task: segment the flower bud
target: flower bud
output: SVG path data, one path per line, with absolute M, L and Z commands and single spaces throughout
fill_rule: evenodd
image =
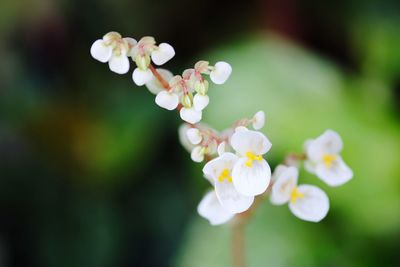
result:
M 204 81 L 197 80 L 194 84 L 194 90 L 197 92 L 202 95 L 206 95 L 208 91 L 209 84 L 207 80 L 202 80 Z
M 186 134 L 188 139 L 191 143 L 195 145 L 199 144 L 202 140 L 202 137 L 200 131 L 196 128 L 191 128 L 187 130 Z
M 193 104 L 193 97 L 191 93 L 190 92 L 188 93 L 183 95 L 181 102 L 184 107 L 187 108 L 191 108 Z
M 139 69 L 144 70 L 146 70 L 148 67 L 150 63 L 150 59 L 149 55 L 143 55 L 145 56 L 138 55 L 135 60 L 135 62 Z
M 206 148 L 201 146 L 195 146 L 191 153 L 191 159 L 196 162 L 202 162 L 204 159 L 205 152 Z

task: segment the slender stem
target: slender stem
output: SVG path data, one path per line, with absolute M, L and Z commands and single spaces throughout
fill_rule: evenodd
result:
M 170 87 L 168 81 L 165 80 L 161 75 L 154 67 L 151 63 L 149 66 L 149 70 L 150 69 L 152 73 L 161 84 L 165 90 L 170 90 Z
M 246 221 L 240 219 L 239 217 L 238 220 L 234 223 L 232 227 L 232 259 L 233 260 L 232 265 L 234 267 L 245 267 L 246 265 L 245 252 L 245 231 Z

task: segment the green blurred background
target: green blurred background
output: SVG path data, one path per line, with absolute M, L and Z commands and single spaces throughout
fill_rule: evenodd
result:
M 258 110 L 265 110 L 267 118 L 265 132 L 274 144 L 266 159 L 275 167 L 289 151 L 301 151 L 304 140 L 317 136 L 329 127 L 338 131 L 346 144 L 342 155 L 355 172 L 354 180 L 341 187 L 329 188 L 314 177 L 302 172 L 301 182 L 316 184 L 328 192 L 332 207 L 326 219 L 318 224 L 303 222 L 291 215 L 287 207 L 261 206 L 247 229 L 247 253 L 249 266 L 400 266 L 400 1 L 381 1 L 341 0 L 330 3 L 313 0 L 187 1 L 110 0 L 94 1 L 62 0 L 12 1 L 0 2 L 0 267 L 61 267 L 156 266 L 201 267 L 230 266 L 230 226 L 212 227 L 196 214 L 196 205 L 209 185 L 202 177 L 200 164 L 193 163 L 178 141 L 177 128 L 181 123 L 177 115 L 157 107 L 151 94 L 143 87 L 136 87 L 128 75 L 120 76 L 109 71 L 107 66 L 93 60 L 88 52 L 93 41 L 112 29 L 137 39 L 145 35 L 154 35 L 158 41 L 172 43 L 178 54 L 166 67 L 177 73 L 203 59 L 212 61 L 225 60 L 233 65 L 232 78 L 224 85 L 210 87 L 211 101 L 203 120 L 221 130 L 238 118 L 251 116 Z

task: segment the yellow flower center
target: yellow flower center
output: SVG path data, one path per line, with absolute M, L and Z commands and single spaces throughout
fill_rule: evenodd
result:
M 230 175 L 230 171 L 228 169 L 224 169 L 221 173 L 219 177 L 218 176 L 218 181 L 221 182 L 222 182 L 226 179 L 228 182 L 232 182 L 232 177 Z
M 327 168 L 331 168 L 333 164 L 333 163 L 336 159 L 336 156 L 331 154 L 325 154 L 323 157 L 323 162 L 324 164 Z
M 258 160 L 256 161 L 260 161 L 262 160 L 262 156 L 260 155 L 256 155 L 253 153 L 249 151 L 250 152 L 246 152 L 246 156 L 248 160 L 245 163 L 246 166 L 248 167 L 252 167 L 253 163 L 253 161 Z
M 301 193 L 298 189 L 298 187 L 295 187 L 292 191 L 291 193 L 290 200 L 292 203 L 296 203 L 298 198 L 304 198 L 304 193 Z

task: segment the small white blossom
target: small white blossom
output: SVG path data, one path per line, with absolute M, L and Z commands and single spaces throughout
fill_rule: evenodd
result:
M 202 140 L 203 139 L 201 133 L 199 129 L 195 128 L 189 128 L 186 133 L 188 139 L 191 143 L 195 145 L 199 144 Z
M 306 170 L 316 174 L 321 180 L 331 186 L 338 186 L 343 184 L 350 180 L 353 176 L 353 172 L 344 162 L 339 154 L 344 146 L 339 134 L 332 130 L 327 130 L 320 136 L 313 140 L 306 141 L 306 149 L 307 159 L 305 163 Z
M 329 200 L 326 194 L 318 187 L 311 185 L 297 185 L 298 177 L 299 173 L 297 168 L 292 166 L 288 167 L 280 164 L 276 169 L 273 176 L 274 182 L 271 193 L 271 202 L 276 205 L 281 205 L 289 202 L 289 209 L 295 216 L 305 221 L 318 222 L 325 218 L 329 210 Z
M 232 71 L 232 67 L 228 63 L 220 61 L 221 62 L 217 62 L 212 70 L 211 69 L 210 76 L 211 80 L 216 84 L 224 84 L 231 74 Z
M 116 32 L 111 32 L 106 34 L 103 38 L 95 41 L 92 45 L 90 51 L 92 57 L 101 62 L 104 63 L 108 62 L 110 70 L 116 73 L 120 74 L 124 74 L 128 72 L 129 66 L 128 53 L 132 47 L 136 45 L 136 41 L 132 38 L 122 38 L 120 34 Z
M 196 110 L 201 111 L 209 104 L 209 99 L 208 95 L 202 95 L 198 93 L 198 94 L 195 95 L 193 99 L 193 104 Z
M 254 116 L 252 119 L 252 125 L 255 130 L 259 130 L 264 127 L 265 121 L 265 113 L 262 111 L 258 111 Z
M 135 69 L 132 75 L 132 78 L 136 85 L 141 86 L 145 84 L 150 82 L 153 78 L 153 75 L 150 69 L 146 68 L 147 69 L 143 70 L 139 68 L 135 68 Z
M 235 188 L 232 182 L 232 178 L 231 173 L 232 169 L 239 158 L 235 155 L 231 153 L 223 153 L 222 155 L 210 161 L 204 166 L 203 171 L 206 177 L 210 177 L 214 180 L 215 190 L 217 196 L 222 206 L 232 213 L 240 213 L 246 211 L 252 204 L 254 200 L 254 196 L 245 196 L 239 193 Z
M 172 110 L 176 109 L 179 103 L 179 99 L 178 95 L 172 92 L 169 92 L 164 90 L 158 93 L 155 99 L 156 104 L 159 106 L 168 110 Z
M 237 191 L 242 194 L 248 196 L 252 196 L 259 195 L 265 192 L 269 184 L 271 176 L 271 170 L 268 164 L 262 156 L 268 152 L 272 145 L 266 136 L 259 132 L 249 130 L 244 127 L 238 127 L 230 140 L 232 148 L 239 154 L 240 158 L 235 165 L 232 171 L 233 184 L 234 184 Z
M 166 90 L 165 89 L 158 79 L 156 79 L 153 75 L 153 77 L 150 81 L 145 84 L 149 91 L 155 95 L 164 90 Z M 172 79 L 173 75 L 170 71 L 166 70 L 167 69 L 158 68 L 157 71 L 161 76 L 164 80 L 168 81 Z
M 166 63 L 168 61 L 173 58 L 175 54 L 175 50 L 174 49 L 170 44 L 166 43 L 161 43 L 152 51 L 151 56 L 153 62 L 157 65 L 162 65 Z
M 182 107 L 180 111 L 180 116 L 182 119 L 183 120 L 189 123 L 194 124 L 198 123 L 201 120 L 202 116 L 202 112 L 197 110 L 196 110 L 194 106 L 187 108 L 186 107 Z
M 223 208 L 218 199 L 214 190 L 212 190 L 207 193 L 203 198 L 199 204 L 197 208 L 198 213 L 203 217 L 209 221 L 211 225 L 218 225 L 226 223 L 234 217 L 234 214 L 229 212 L 224 208 Z

